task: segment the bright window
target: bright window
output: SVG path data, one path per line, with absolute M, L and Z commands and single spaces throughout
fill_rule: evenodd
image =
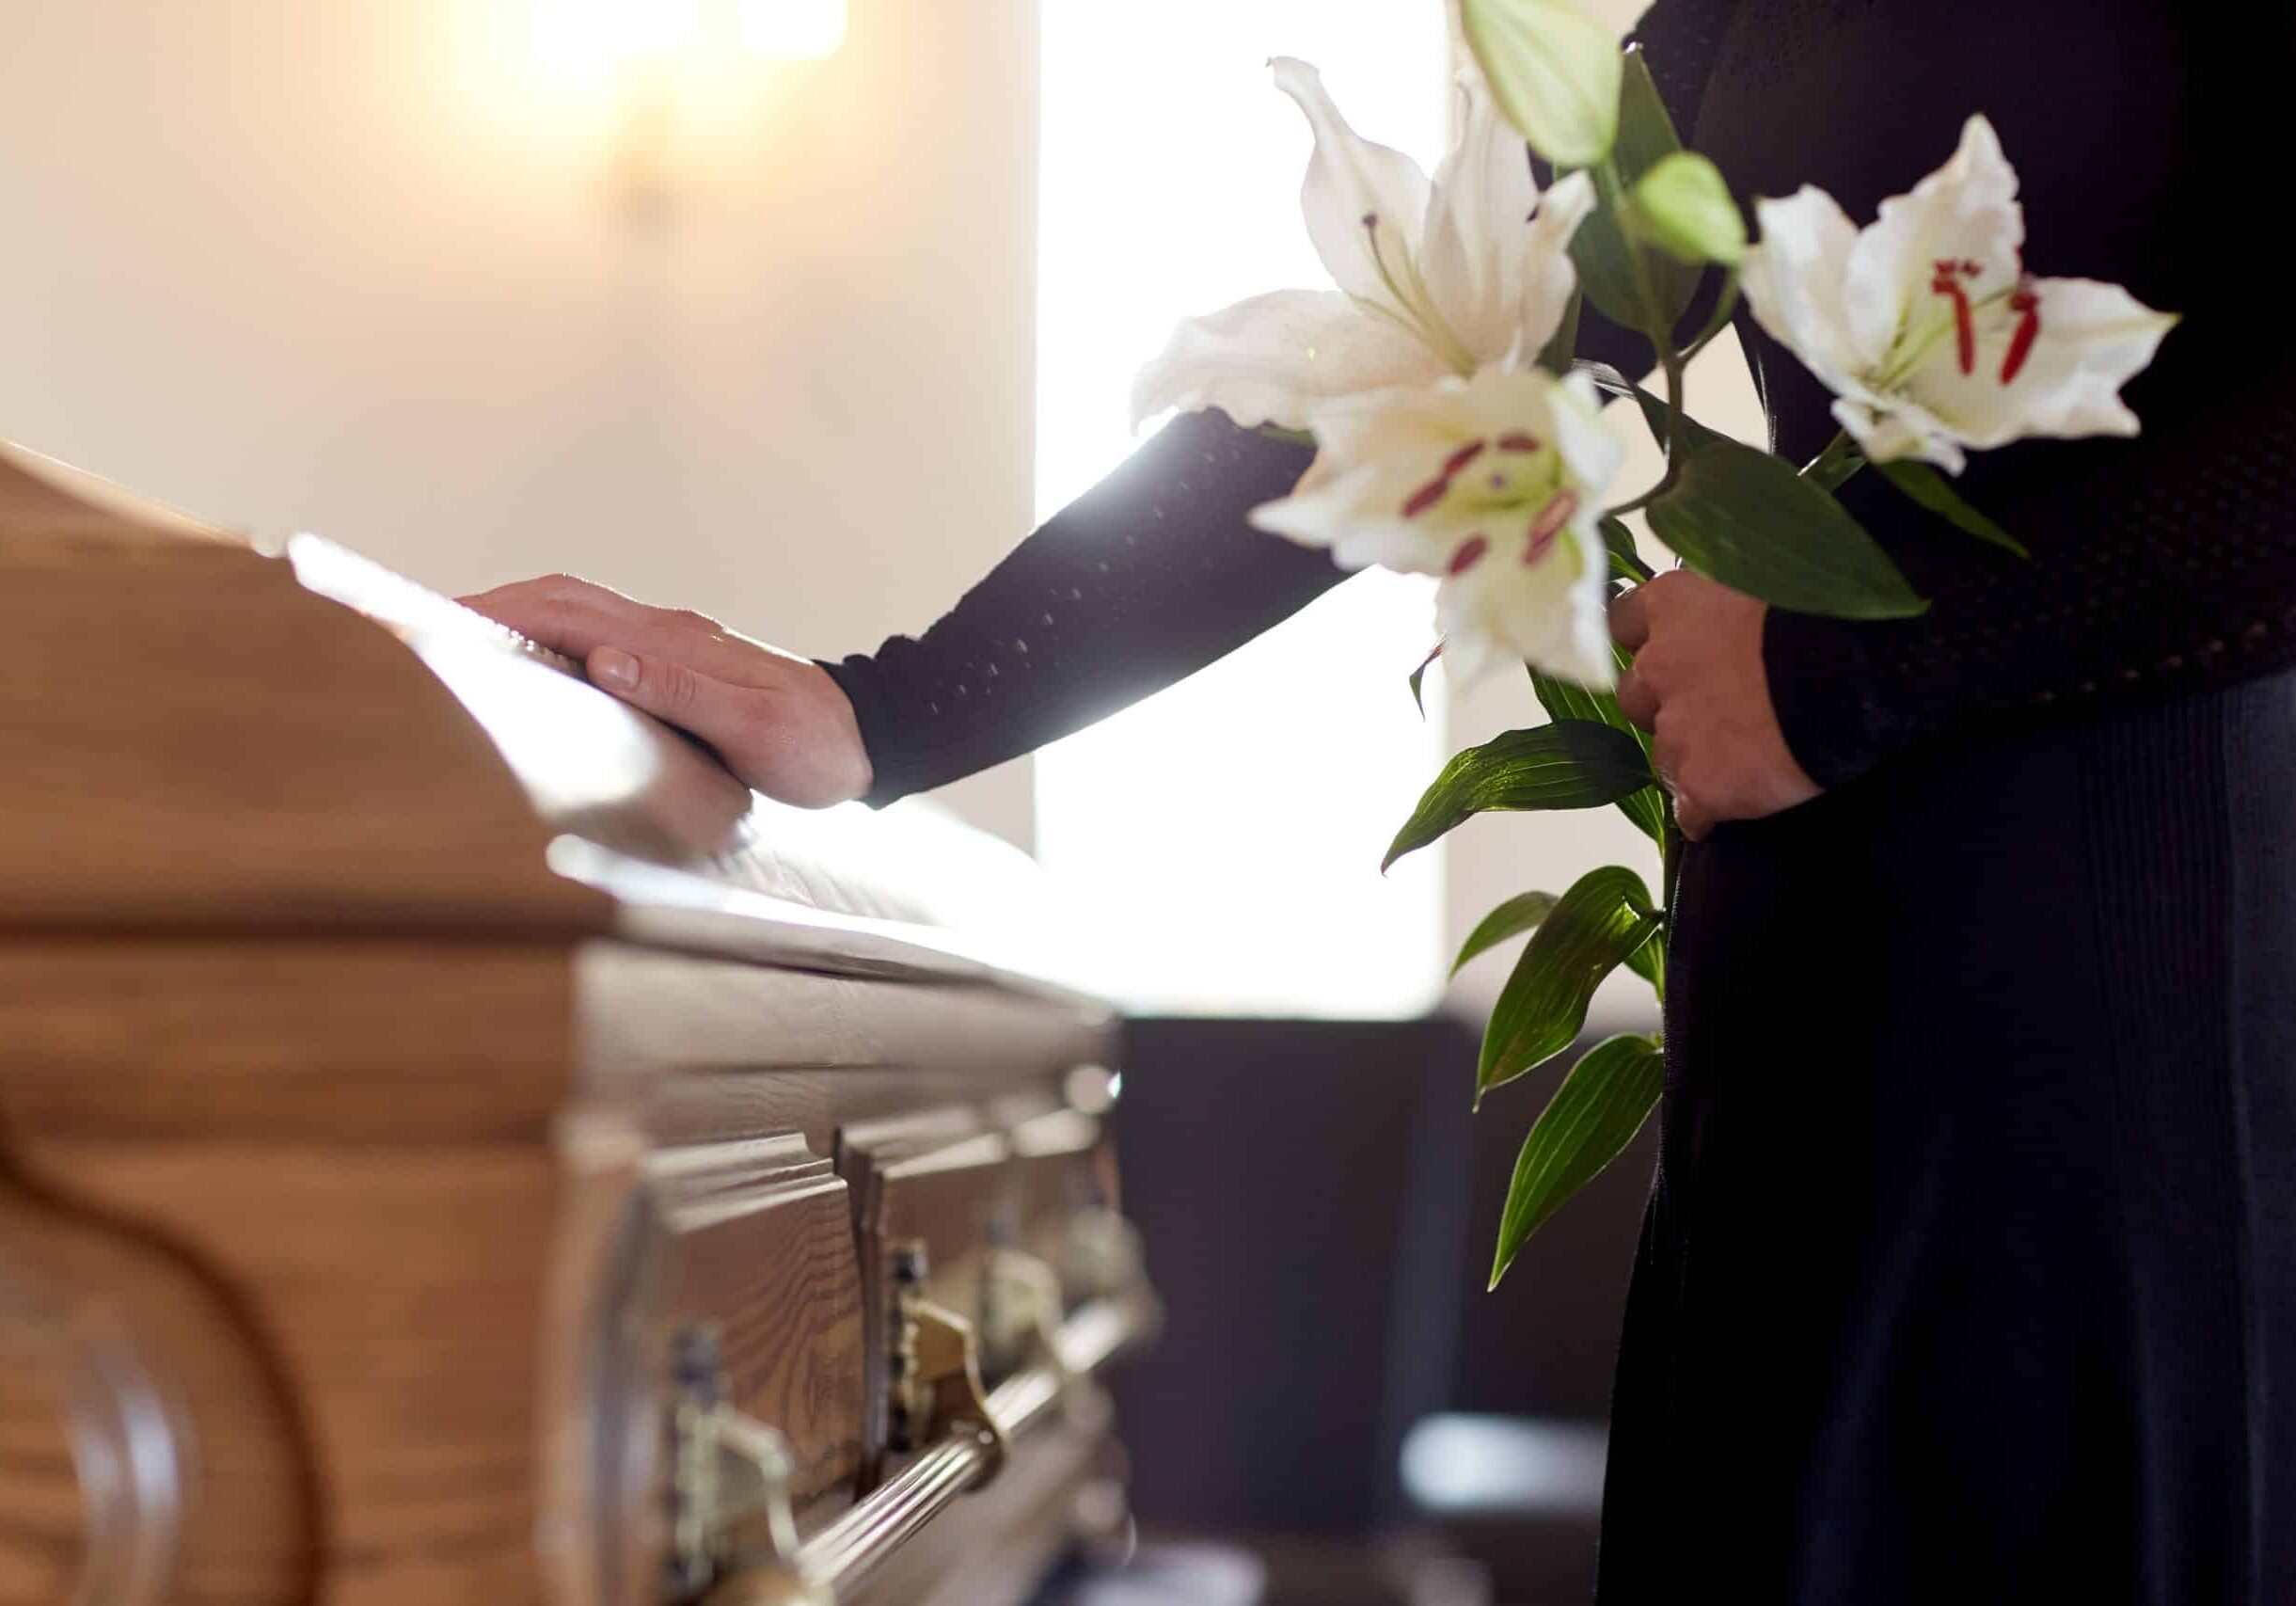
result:
M 1037 783 L 1038 851 L 1063 894 L 1089 904 L 1103 944 L 1084 968 L 1095 983 L 1139 1009 L 1366 1016 L 1415 1014 L 1433 1005 L 1442 989 L 1440 850 L 1422 851 L 1383 879 L 1376 861 L 1441 757 L 1441 709 L 1414 710 L 1404 679 L 1432 636 L 1432 601 L 1426 581 L 1376 573 L 1353 580 L 1283 627 L 1196 677 L 1039 755 Z M 1304 119 L 1271 85 L 1265 59 L 1290 54 L 1314 62 L 1358 130 L 1433 166 L 1444 136 L 1448 89 L 1444 7 L 1435 0 L 1176 0 L 1146 8 L 1093 0 L 1042 0 L 1037 506 L 1050 514 L 1091 484 L 1133 447 L 1125 406 L 1132 373 L 1160 348 L 1175 321 L 1272 288 L 1327 284 L 1305 235 L 1296 199 L 1309 145 Z

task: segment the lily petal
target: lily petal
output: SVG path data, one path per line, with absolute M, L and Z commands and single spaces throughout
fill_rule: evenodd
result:
M 1253 527 L 1304 545 L 1329 548 L 1337 564 L 1349 570 L 1380 565 L 1406 573 L 1441 573 L 1451 549 L 1431 528 L 1403 519 L 1394 512 L 1402 500 L 1378 468 L 1368 467 L 1329 472 L 1316 484 L 1252 510 L 1247 518 Z
M 1824 382 L 1838 391 L 1859 368 L 1858 341 L 1845 296 L 1848 262 L 1858 238 L 1856 229 L 1832 196 L 1807 184 L 1787 199 L 1759 199 L 1755 206 L 1761 237 L 1747 252 L 1741 274 L 1742 294 L 1761 328 L 1793 351 Z
M 1436 169 L 1420 245 L 1422 275 L 1434 302 L 1468 351 L 1485 361 L 1505 351 L 1512 339 L 1527 255 L 1527 226 L 1541 203 L 1521 135 L 1506 123 L 1479 84 L 1464 73 L 1458 82 L 1460 138 Z
M 1340 293 L 1290 290 L 1254 296 L 1209 316 L 1183 321 L 1163 352 L 1136 376 L 1131 400 L 1134 426 L 1166 409 L 1220 408 L 1240 425 L 1306 429 L 1313 406 L 1327 399 L 1390 385 L 1422 382 L 1448 371 L 1443 362 L 1407 332 L 1358 307 Z
M 1602 421 L 1591 378 L 1490 366 L 1473 374 L 1333 400 L 1315 409 L 1310 422 L 1320 443 L 1316 466 L 1290 496 L 1252 511 L 1255 526 L 1307 543 L 1329 546 L 1343 567 L 1371 564 L 1440 577 L 1436 604 L 1452 672 L 1466 678 L 1496 662 L 1519 659 L 1591 684 L 1609 685 L 1604 555 L 1596 511 L 1625 450 Z
M 1837 399 L 1831 409 L 1834 419 L 1858 445 L 1868 460 L 1876 464 L 1910 457 L 1923 459 L 1948 472 L 1958 475 L 1966 465 L 1966 456 L 1948 429 L 1924 409 L 1898 397 L 1882 402 L 1862 391 Z
M 1404 153 L 1363 138 L 1345 120 L 1312 66 L 1294 57 L 1277 57 L 1271 62 L 1276 86 L 1298 103 L 1313 130 L 1315 146 L 1302 187 L 1302 203 L 1310 238 L 1327 271 L 1341 290 L 1407 318 L 1409 312 L 1393 293 L 1394 275 L 1417 253 L 1417 233 L 1427 204 L 1430 183 L 1419 166 Z
M 1446 673 L 1455 685 L 1470 685 L 1500 665 L 1525 661 L 1583 684 L 1607 689 L 1614 683 L 1614 667 L 1607 627 L 1607 560 L 1599 536 L 1587 521 L 1573 521 L 1542 562 L 1529 564 L 1501 554 L 1437 584 L 1436 621 L 1445 644 Z
M 1959 280 L 1960 289 L 1973 304 L 2016 285 L 2025 224 L 2017 198 L 2018 181 L 1987 118 L 1974 115 L 1966 121 L 1959 146 L 1948 163 L 1921 181 L 1910 194 L 1882 200 L 1876 224 L 1860 233 L 1847 263 L 1845 296 L 1858 369 L 1874 368 L 1896 341 L 1908 308 L 1926 308 L 1935 318 L 1951 319 L 1951 307 L 1928 287 L 1940 262 L 1971 264 L 1977 270 Z
M 2020 314 L 2001 307 L 1978 330 L 1975 372 L 1964 375 L 1956 362 L 1934 357 L 1913 375 L 1906 390 L 1964 444 L 1983 450 L 2023 437 L 2136 436 L 2138 416 L 2119 398 L 2119 389 L 2148 364 L 2176 318 L 2146 307 L 2118 285 L 2079 278 L 2033 279 L 2024 288 L 2034 311 L 2032 335 L 2019 353 L 2013 378 L 2004 382 Z
M 1625 443 L 1603 420 L 1600 395 L 1591 375 L 1576 370 L 1559 380 L 1547 417 L 1570 478 L 1593 488 L 1608 486 L 1627 456 Z M 1590 530 L 1597 526 L 1591 505 L 1584 512 Z
M 1583 171 L 1569 174 L 1551 186 L 1541 199 L 1522 250 L 1523 275 L 1514 338 L 1526 360 L 1534 360 L 1560 327 L 1576 284 L 1576 268 L 1568 249 L 1580 225 L 1595 207 L 1597 197 L 1592 180 Z
M 1764 239 L 1750 254 L 1742 283 L 1757 321 L 1836 394 L 1834 416 L 1873 462 L 1916 456 L 1957 474 L 1969 449 L 1990 449 L 2031 436 L 2066 437 L 2137 434 L 2138 419 L 2118 395 L 2122 386 L 2150 362 L 2175 318 L 2147 308 L 2120 287 L 2085 279 L 2034 279 L 2022 271 L 2024 223 L 2016 177 L 1987 119 L 1972 116 L 1951 160 L 1907 194 L 1882 202 L 1876 223 L 1857 234 L 1830 199 L 1808 187 L 1788 200 L 1759 203 Z

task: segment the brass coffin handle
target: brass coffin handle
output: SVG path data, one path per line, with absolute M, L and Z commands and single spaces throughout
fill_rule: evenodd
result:
M 1056 1408 L 1074 1382 L 1151 1332 L 1160 1315 L 1152 1296 L 1143 1291 L 1087 1302 L 1048 1336 L 1048 1350 L 979 1400 L 978 1415 L 966 1408 L 961 1385 L 948 1384 L 946 1369 L 959 1353 L 977 1390 L 970 1325 L 938 1311 L 918 1335 L 919 1373 L 934 1377 L 933 1388 L 952 1407 L 942 1432 L 894 1476 L 810 1538 L 798 1542 L 787 1491 L 792 1459 L 782 1435 L 720 1403 L 685 1422 L 680 1460 L 689 1460 L 705 1446 L 716 1463 L 722 1514 L 699 1513 L 715 1581 L 703 1606 L 832 1606 L 861 1585 L 959 1495 L 989 1481 L 1003 1464 L 1007 1446 Z M 680 1489 L 681 1503 L 707 1494 Z M 942 1319 L 949 1325 L 928 1338 L 927 1330 Z

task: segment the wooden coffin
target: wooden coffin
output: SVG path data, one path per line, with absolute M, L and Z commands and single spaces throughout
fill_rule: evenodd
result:
M 300 536 L 275 557 L 11 451 L 0 453 L 0 1602 L 386 1602 L 1017 1601 L 1082 1528 L 1121 1521 L 1120 1470 L 1095 1368 L 1142 1334 L 1153 1311 L 1118 1205 L 1104 1116 L 1116 1084 L 1112 1013 L 1017 961 L 1033 895 L 1024 861 L 940 819 L 782 810 L 751 795 L 698 746 L 589 687 L 571 665 L 336 547 Z M 951 904 L 1003 916 L 997 940 L 949 925 Z

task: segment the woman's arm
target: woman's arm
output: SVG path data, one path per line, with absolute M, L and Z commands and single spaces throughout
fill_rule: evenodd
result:
M 2284 358 L 2252 383 L 2209 400 L 2209 378 L 2190 361 L 2164 374 L 2167 394 L 2132 392 L 2148 432 L 2138 441 L 2020 445 L 1996 472 L 1972 466 L 1965 491 L 2032 550 L 2030 563 L 1963 539 L 1940 526 L 1892 543 L 1931 609 L 1917 619 L 1859 625 L 1772 611 L 1765 631 L 1764 655 L 1781 722 L 1798 761 L 1820 785 L 1835 786 L 1866 771 L 1891 753 L 1960 730 L 2073 715 L 2137 699 L 2209 690 L 2296 664 L 2296 365 Z M 1852 483 L 1871 521 L 1902 520 L 1889 487 L 1861 482 Z
M 1286 618 L 1343 578 L 1325 554 L 1254 530 L 1245 519 L 1251 508 L 1287 494 L 1312 458 L 1308 448 L 1237 427 L 1216 411 L 1179 417 L 1102 482 L 1045 523 L 921 637 L 894 636 L 873 652 L 825 666 L 848 696 L 876 775 L 866 798 L 878 804 L 973 773 L 1071 733 L 1207 665 Z
M 464 599 L 473 608 L 584 663 L 594 683 L 707 741 L 744 782 L 775 799 L 810 808 L 864 797 L 875 804 L 956 779 L 1052 741 L 1195 672 L 1290 615 L 1342 578 L 1326 554 L 1253 530 L 1245 517 L 1254 506 L 1288 493 L 1311 458 L 1306 448 L 1240 428 L 1212 412 L 1177 419 L 1104 480 L 1030 536 L 928 630 L 831 665 L 815 664 L 748 639 L 698 613 L 653 608 L 562 575 L 520 582 Z

